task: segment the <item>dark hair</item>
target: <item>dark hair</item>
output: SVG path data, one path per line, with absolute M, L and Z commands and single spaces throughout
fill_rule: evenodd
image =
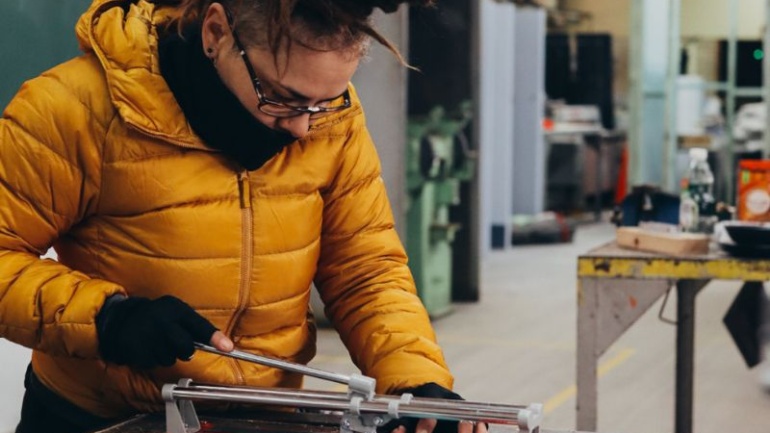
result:
M 177 24 L 180 33 L 188 26 L 199 22 L 212 3 L 220 3 L 232 13 L 235 26 L 245 45 L 267 46 L 276 57 L 283 43 L 290 47 L 293 42 L 314 50 L 325 51 L 348 49 L 364 46 L 368 36 L 390 50 L 402 64 L 406 65 L 404 58 L 396 47 L 373 27 L 370 17 L 377 7 L 386 13 L 396 12 L 401 3 L 425 6 L 432 5 L 434 0 L 153 0 L 157 4 L 176 5 L 178 12 L 172 24 Z

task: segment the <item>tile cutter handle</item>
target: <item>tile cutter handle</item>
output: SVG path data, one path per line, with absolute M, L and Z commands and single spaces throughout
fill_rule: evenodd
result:
M 355 394 L 363 396 L 367 400 L 371 400 L 374 396 L 376 385 L 376 380 L 370 377 L 356 374 L 350 375 L 329 372 L 324 370 L 317 369 L 303 365 L 235 350 L 228 352 L 221 351 L 209 345 L 194 342 L 196 349 L 206 352 L 258 364 L 329 381 L 348 385 L 349 393 Z

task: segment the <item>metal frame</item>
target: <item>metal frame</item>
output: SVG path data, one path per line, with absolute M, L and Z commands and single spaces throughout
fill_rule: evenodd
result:
M 666 107 L 665 140 L 666 146 L 663 152 L 663 164 L 665 168 L 662 183 L 665 188 L 670 191 L 678 191 L 679 185 L 676 175 L 676 159 L 678 148 L 677 124 L 678 94 L 678 85 L 677 81 L 680 71 L 680 63 L 679 59 L 681 47 L 681 0 L 670 0 L 670 6 L 668 28 L 668 59 L 666 83 Z
M 733 127 L 735 119 L 736 91 L 737 65 L 737 44 L 738 22 L 738 10 L 739 4 L 738 0 L 728 0 L 729 31 L 728 38 L 728 58 L 727 63 L 728 73 L 727 82 L 722 84 L 727 85 L 726 100 L 726 105 L 725 109 L 726 113 L 725 132 L 727 140 L 726 155 L 728 161 L 724 170 L 725 184 L 728 185 L 726 199 L 728 203 L 733 203 L 733 188 L 729 187 L 734 180 L 734 168 L 732 162 L 735 151 L 734 146 Z
M 663 180 L 665 169 L 665 124 L 666 116 L 659 114 L 666 110 L 666 81 L 667 69 L 665 65 L 669 63 L 660 46 L 669 44 L 668 26 L 661 28 L 653 28 L 652 22 L 668 18 L 670 5 L 669 0 L 631 0 L 631 16 L 629 80 L 631 97 L 629 103 L 630 112 L 629 135 L 630 164 L 629 169 L 630 184 L 652 183 L 657 185 Z
M 770 0 L 766 0 L 765 7 L 766 21 L 763 44 L 763 49 L 765 54 L 763 60 L 763 94 L 765 103 L 770 103 Z M 764 139 L 765 143 L 765 154 L 770 156 L 770 110 L 767 110 L 766 117 L 766 122 Z

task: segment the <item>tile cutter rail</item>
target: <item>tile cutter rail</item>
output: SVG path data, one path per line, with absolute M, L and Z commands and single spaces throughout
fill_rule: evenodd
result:
M 348 376 L 239 351 L 222 352 L 210 346 L 196 343 L 197 349 L 203 351 L 293 372 L 317 378 L 348 385 L 348 393 L 325 391 L 200 384 L 184 378 L 176 384 L 168 384 L 163 387 L 162 392 L 166 408 L 166 433 L 193 433 L 201 431 L 201 426 L 192 401 L 219 401 L 287 407 L 341 413 L 340 433 L 376 433 L 377 429 L 394 419 L 405 417 L 478 422 L 516 426 L 521 432 L 538 433 L 542 417 L 542 405 L 536 404 L 525 406 L 414 397 L 410 393 L 399 396 L 374 394 L 376 383 L 373 378 L 355 374 Z

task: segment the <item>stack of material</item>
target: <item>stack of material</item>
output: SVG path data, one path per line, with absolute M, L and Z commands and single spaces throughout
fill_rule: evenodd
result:
M 513 218 L 512 237 L 512 245 L 541 244 L 548 244 L 572 242 L 576 226 L 576 222 L 559 214 L 553 213 L 546 213 L 535 216 L 517 216 Z

